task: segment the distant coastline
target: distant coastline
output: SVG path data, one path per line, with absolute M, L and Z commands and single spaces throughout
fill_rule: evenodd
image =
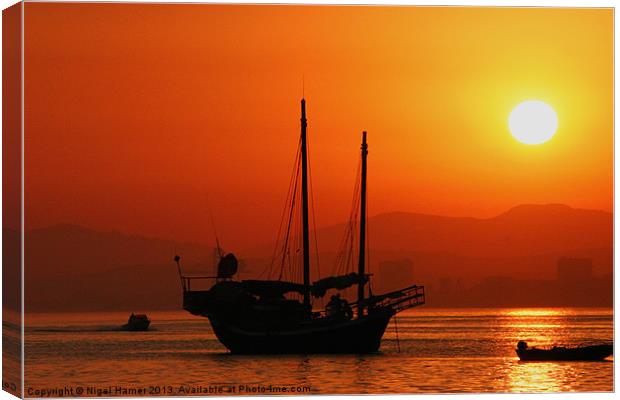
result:
M 376 275 L 374 293 L 391 289 L 395 282 L 404 279 L 427 287 L 427 307 L 610 307 L 613 303 L 613 214 L 605 211 L 575 209 L 565 205 L 518 205 L 496 217 L 484 219 L 436 216 L 401 212 L 376 215 L 369 219 L 370 235 L 373 250 L 370 255 L 370 271 Z M 186 243 L 117 232 L 103 232 L 70 224 L 58 224 L 26 232 L 26 310 L 35 312 L 84 311 L 180 310 L 180 288 L 172 260 L 175 253 L 183 255 L 185 269 L 191 272 L 209 272 L 213 268 L 214 246 L 197 243 Z M 225 248 L 236 253 L 241 260 L 241 279 L 248 279 L 260 274 L 270 260 L 273 245 L 261 243 L 266 238 L 258 238 L 255 243 L 248 243 L 246 247 L 253 250 Z M 318 229 L 321 272 L 326 273 L 334 261 L 335 251 L 345 227 L 341 224 Z M 563 284 L 558 282 L 558 262 L 564 258 L 582 260 L 581 276 L 564 276 Z M 5 241 L 18 234 L 4 228 Z

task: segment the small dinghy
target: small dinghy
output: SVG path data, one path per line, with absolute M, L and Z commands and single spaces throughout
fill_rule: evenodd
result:
M 123 330 L 130 331 L 144 331 L 148 330 L 151 321 L 149 319 L 145 314 L 136 314 L 132 313 L 129 318 L 127 323 L 122 326 Z
M 598 361 L 603 360 L 613 354 L 613 344 L 604 344 L 583 346 L 567 347 L 560 347 L 556 346 L 549 348 L 543 348 L 529 347 L 525 341 L 519 341 L 517 347 L 516 352 L 521 361 Z

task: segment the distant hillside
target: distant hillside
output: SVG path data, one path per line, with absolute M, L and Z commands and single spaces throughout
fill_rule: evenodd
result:
M 381 264 L 387 261 L 410 260 L 411 281 L 427 285 L 431 290 L 447 279 L 471 285 L 488 277 L 499 276 L 514 279 L 554 279 L 557 259 L 562 256 L 591 258 L 596 276 L 610 276 L 613 268 L 613 215 L 607 212 L 576 209 L 561 205 L 521 205 L 490 219 L 456 218 L 409 213 L 393 213 L 378 215 L 369 219 L 370 239 L 370 269 L 376 281 L 385 283 L 389 278 L 381 274 Z M 184 269 L 190 272 L 203 271 L 213 266 L 213 247 L 193 243 L 180 243 L 113 232 L 100 232 L 72 225 L 58 225 L 26 232 L 26 309 L 36 311 L 179 309 L 181 301 L 180 288 L 172 258 L 176 252 L 183 256 Z M 322 275 L 329 275 L 344 229 L 344 224 L 318 230 Z M 272 244 L 261 248 L 257 242 L 257 252 L 237 255 L 247 260 L 248 269 L 243 271 L 244 277 L 249 277 L 261 271 L 268 262 L 266 255 L 274 249 Z
M 118 232 L 101 232 L 75 225 L 61 224 L 39 229 L 26 232 L 25 239 L 27 243 L 25 248 L 28 261 L 28 272 L 40 276 L 53 276 L 69 274 L 80 274 L 91 273 L 127 265 L 142 265 L 159 264 L 169 262 L 173 265 L 172 261 L 175 254 L 183 254 L 184 259 L 192 263 L 211 263 L 213 258 L 213 248 L 202 244 L 194 243 L 184 243 L 126 234 Z
M 25 257 L 27 261 L 25 273 L 26 285 L 26 308 L 33 310 L 53 310 L 58 311 L 111 309 L 120 310 L 163 308 L 168 309 L 180 308 L 181 302 L 180 284 L 173 256 L 181 253 L 184 270 L 188 272 L 212 270 L 214 251 L 212 247 L 195 243 L 180 243 L 113 232 L 99 232 L 75 225 L 56 225 L 47 228 L 32 230 L 26 233 Z
M 487 219 L 467 218 L 456 218 L 399 212 L 378 215 L 369 219 L 370 245 L 374 251 L 399 251 L 433 253 L 447 253 L 469 257 L 521 257 L 540 254 L 567 253 L 588 249 L 609 248 L 613 243 L 613 215 L 608 212 L 577 209 L 562 205 L 520 205 L 496 217 Z M 318 231 L 321 243 L 335 249 L 334 245 L 338 243 L 344 229 L 344 225 L 338 225 Z
M 556 262 L 560 256 L 592 258 L 595 272 L 600 275 L 612 273 L 613 261 L 613 215 L 607 212 L 590 210 L 576 209 L 563 205 L 545 205 L 521 205 L 495 217 L 486 219 L 470 218 L 457 218 L 400 212 L 379 215 L 369 218 L 371 266 L 376 273 L 381 262 L 406 258 L 414 261 L 414 279 L 425 281 L 446 278 L 475 280 L 490 276 L 505 276 L 549 279 L 555 276 Z M 335 253 L 344 231 L 344 223 L 320 230 L 318 234 L 322 251 Z

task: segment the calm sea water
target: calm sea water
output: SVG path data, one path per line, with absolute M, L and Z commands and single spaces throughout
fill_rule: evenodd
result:
M 26 320 L 26 396 L 42 395 L 41 390 L 73 389 L 73 394 L 115 396 L 117 388 L 131 389 L 135 395 L 140 388 L 151 394 L 181 395 L 186 394 L 229 394 L 276 394 L 275 388 L 283 387 L 303 393 L 402 393 L 511 392 L 613 391 L 613 359 L 601 362 L 520 362 L 513 351 L 518 340 L 526 340 L 532 345 L 613 341 L 613 313 L 608 309 L 442 309 L 418 308 L 401 314 L 388 326 L 379 355 L 346 355 L 236 356 L 228 354 L 213 335 L 208 320 L 182 312 L 150 313 L 153 329 L 148 332 L 125 332 L 116 330 L 127 318 L 127 313 L 61 314 L 30 314 Z

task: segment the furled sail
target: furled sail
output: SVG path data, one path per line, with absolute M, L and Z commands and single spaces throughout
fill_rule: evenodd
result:
M 242 284 L 245 290 L 254 295 L 263 298 L 272 298 L 281 297 L 285 294 L 291 292 L 302 294 L 306 291 L 303 284 L 292 282 L 276 280 L 243 280 Z M 313 296 L 317 298 L 325 296 L 326 292 L 330 289 L 336 289 L 341 290 L 362 283 L 367 283 L 369 279 L 369 275 L 361 276 L 355 272 L 344 275 L 327 277 L 320 280 L 316 281 L 310 286 L 310 290 Z
M 323 297 L 328 289 L 337 289 L 342 290 L 354 285 L 367 283 L 369 279 L 369 274 L 361 275 L 357 273 L 354 272 L 344 275 L 328 277 L 315 281 L 311 287 L 311 292 L 314 297 Z
M 243 280 L 242 285 L 246 291 L 256 296 L 263 298 L 276 298 L 284 296 L 284 294 L 291 292 L 295 292 L 303 295 L 305 289 L 304 285 L 292 282 L 273 280 Z

